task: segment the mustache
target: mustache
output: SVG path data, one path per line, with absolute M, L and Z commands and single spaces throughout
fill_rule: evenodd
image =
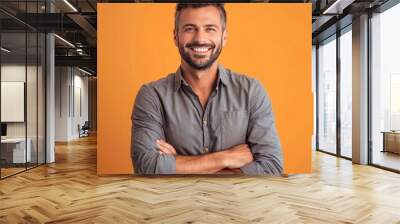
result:
M 188 43 L 184 46 L 188 48 L 199 47 L 215 48 L 215 44 L 211 43 L 212 44 L 207 44 L 196 42 L 191 42 L 193 43 Z

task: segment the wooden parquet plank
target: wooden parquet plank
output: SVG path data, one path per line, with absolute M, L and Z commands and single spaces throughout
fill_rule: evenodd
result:
M 109 176 L 96 176 L 96 140 L 94 136 L 65 144 L 56 144 L 56 163 L 40 167 L 4 180 L 0 181 L 0 223 L 155 223 L 364 223 L 400 223 L 400 175 L 372 167 L 353 164 L 349 161 L 336 158 L 316 151 L 313 156 L 313 174 L 292 175 L 287 178 L 275 177 L 254 177 L 237 175 L 211 176 L 200 175 L 196 176 L 144 177 L 127 175 Z

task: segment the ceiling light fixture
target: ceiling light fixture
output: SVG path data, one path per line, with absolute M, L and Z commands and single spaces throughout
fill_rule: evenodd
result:
M 65 43 L 73 48 L 75 48 L 75 45 L 74 45 L 70 42 L 60 36 L 56 34 L 53 35 Z
M 78 71 L 79 70 L 84 73 L 90 76 L 94 75 L 93 74 L 85 70 L 78 67 Z
M 64 0 L 64 3 L 68 5 L 74 12 L 78 12 L 78 10 L 69 2 L 67 1 L 69 0 Z
M 322 14 L 326 15 L 327 14 L 342 14 L 344 9 L 354 2 L 356 0 L 337 0 L 326 9 L 324 11 Z
M 1 47 L 1 51 L 3 51 L 7 53 L 10 53 L 12 51 L 4 47 Z

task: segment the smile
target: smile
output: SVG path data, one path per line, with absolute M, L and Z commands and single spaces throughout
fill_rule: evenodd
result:
M 198 53 L 204 53 L 209 51 L 210 50 L 212 49 L 209 47 L 191 47 L 190 49 L 195 52 Z

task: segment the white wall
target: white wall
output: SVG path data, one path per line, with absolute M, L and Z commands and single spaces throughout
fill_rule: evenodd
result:
M 75 69 L 74 82 L 74 101 L 75 99 L 73 111 L 75 111 L 72 121 L 72 130 L 71 134 L 76 138 L 79 134 L 77 128 L 78 124 L 83 125 L 85 121 L 88 121 L 88 77 L 86 76 L 84 77 L 80 75 L 83 73 L 79 73 L 79 75 L 76 75 L 76 71 Z M 80 109 L 81 111 L 78 110 Z
M 14 63 L 12 64 L 3 64 L 1 67 L 1 82 L 22 82 L 26 83 L 26 105 L 22 109 L 25 114 L 26 111 L 27 120 L 23 122 L 7 122 L 7 137 L 12 138 L 25 138 L 25 134 L 29 140 L 30 139 L 33 162 L 36 162 L 36 158 L 38 158 L 40 163 L 44 162 L 45 141 L 44 136 L 45 132 L 44 127 L 45 123 L 44 118 L 44 84 L 42 68 L 41 66 L 31 65 L 25 66 L 25 64 L 20 64 Z M 1 108 L 1 110 L 6 110 L 10 108 Z M 40 155 L 37 157 L 37 152 Z M 7 97 L 6 95 L 1 97 Z
M 69 68 L 65 67 L 56 67 L 55 70 L 55 141 L 68 141 L 69 123 L 68 125 L 69 113 L 68 109 L 69 107 L 69 97 L 68 95 L 69 91 L 70 75 Z
M 36 111 L 37 100 L 36 97 L 36 78 L 33 77 L 34 76 L 36 77 L 36 66 L 29 66 L 25 67 L 25 65 L 11 64 L 1 65 L 1 81 L 8 82 L 14 81 L 23 82 L 27 83 L 25 79 L 26 73 L 26 68 L 27 70 L 28 85 L 27 90 L 27 107 L 28 131 L 28 137 L 31 132 L 35 132 L 36 136 L 36 123 L 37 117 L 36 113 L 32 113 L 32 111 Z M 25 137 L 25 122 L 12 122 L 7 124 L 7 137 Z M 35 125 L 30 123 L 34 121 Z M 0 109 L 4 110 L 7 108 L 2 108 Z M 30 127 L 32 127 L 32 131 L 30 131 Z
M 78 124 L 83 125 L 88 119 L 88 77 L 84 76 L 84 74 L 75 68 L 69 67 L 56 67 L 55 100 L 55 141 L 70 141 L 79 137 L 78 128 Z

